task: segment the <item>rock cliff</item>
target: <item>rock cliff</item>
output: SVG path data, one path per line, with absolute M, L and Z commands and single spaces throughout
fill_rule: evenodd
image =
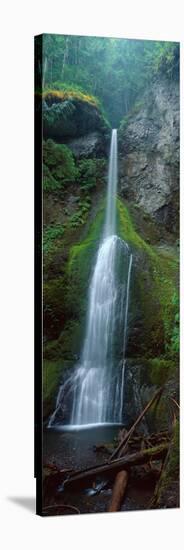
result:
M 119 134 L 120 174 L 120 193 L 122 197 L 142 208 L 145 213 L 149 214 L 156 223 L 164 226 L 166 230 L 176 236 L 178 231 L 179 171 L 179 91 L 178 82 L 163 80 L 153 84 L 145 93 L 141 100 L 136 104 L 132 113 L 124 119 L 121 125 Z

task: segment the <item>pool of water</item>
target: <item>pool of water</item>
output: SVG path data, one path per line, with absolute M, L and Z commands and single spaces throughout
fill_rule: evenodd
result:
M 80 469 L 100 463 L 102 460 L 102 455 L 98 456 L 98 453 L 94 453 L 94 446 L 99 444 L 112 443 L 118 435 L 118 433 L 122 426 L 119 424 L 96 424 L 98 425 L 66 426 L 58 425 L 57 427 L 44 430 L 43 439 L 43 451 L 44 463 L 54 463 L 61 468 L 67 467 L 68 468 Z

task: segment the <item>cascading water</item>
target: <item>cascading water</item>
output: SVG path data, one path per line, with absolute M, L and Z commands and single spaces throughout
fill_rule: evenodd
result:
M 87 317 L 86 334 L 80 361 L 76 366 L 73 373 L 60 388 L 57 399 L 56 408 L 49 422 L 49 427 L 59 422 L 60 413 L 64 400 L 70 399 L 71 405 L 70 425 L 77 426 L 105 423 L 121 423 L 122 417 L 126 343 L 129 297 L 132 257 L 128 245 L 116 235 L 116 203 L 117 181 L 117 129 L 112 132 L 109 167 L 106 215 L 102 240 L 99 247 L 89 290 L 88 311 Z

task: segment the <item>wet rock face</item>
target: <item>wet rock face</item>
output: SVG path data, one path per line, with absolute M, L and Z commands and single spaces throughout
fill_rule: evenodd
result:
M 178 400 L 179 396 L 178 365 L 171 361 L 162 359 L 155 360 L 154 358 L 148 360 L 144 357 L 127 359 L 125 370 L 124 395 L 123 416 L 123 421 L 127 426 L 131 426 L 135 420 L 141 413 L 144 408 L 159 388 L 164 386 L 164 390 L 161 398 L 156 405 L 150 409 L 143 418 L 139 427 L 140 431 L 143 431 L 146 435 L 155 431 L 167 430 L 172 423 L 173 417 L 169 396 L 173 395 Z
M 120 194 L 129 201 L 133 201 L 138 205 L 143 208 L 145 212 L 149 214 L 159 223 L 164 223 L 165 227 L 173 232 L 177 232 L 178 206 L 179 170 L 179 87 L 176 82 L 170 83 L 164 81 L 160 83 L 155 83 L 145 95 L 138 106 L 138 112 L 129 116 L 120 130 L 120 141 L 119 152 L 121 156 L 119 172 L 120 174 Z
M 77 159 L 98 157 L 97 158 L 106 156 L 108 154 L 109 144 L 107 139 L 99 132 L 91 132 L 85 136 L 74 139 L 67 142 L 68 147 L 71 149 L 74 155 Z

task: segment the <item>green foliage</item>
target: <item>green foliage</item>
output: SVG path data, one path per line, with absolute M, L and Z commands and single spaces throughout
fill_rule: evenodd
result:
M 177 43 L 171 42 L 155 42 L 155 54 L 152 63 L 155 74 L 159 73 L 164 74 L 171 79 L 179 77 L 179 48 Z
M 56 240 L 61 239 L 64 233 L 64 229 L 63 225 L 59 224 L 54 224 L 56 225 L 51 224 L 51 225 L 45 227 L 43 231 L 43 252 L 46 254 L 52 250 Z
M 152 82 L 155 76 L 162 75 L 169 79 L 178 78 L 179 68 L 179 43 L 145 40 L 135 40 L 108 38 L 53 35 L 48 34 L 43 36 L 43 87 L 45 92 L 54 88 L 63 93 L 73 92 L 75 96 L 82 97 L 85 93 L 90 103 L 99 104 L 97 97 L 104 106 L 107 115 L 113 127 L 117 127 L 124 116 L 130 111 L 147 84 Z
M 65 144 L 56 144 L 53 140 L 49 139 L 43 142 L 43 189 L 50 192 L 59 190 L 63 188 L 68 184 L 78 182 L 82 190 L 87 191 L 94 188 L 98 184 L 100 185 L 104 180 L 106 161 L 103 159 L 85 159 L 81 160 L 76 164 L 71 150 Z
M 78 173 L 76 168 L 73 155 L 70 149 L 66 145 L 53 143 L 55 142 L 50 139 L 43 142 L 43 189 L 46 191 L 55 191 L 63 188 L 64 185 L 70 183 L 74 182 Z
M 87 217 L 91 204 L 91 202 L 86 200 L 87 201 L 80 201 L 78 206 L 81 208 L 75 212 L 69 219 L 68 226 L 72 228 L 74 228 L 85 224 Z
M 78 179 L 81 189 L 88 190 L 92 189 L 92 188 L 96 187 L 97 183 L 101 183 L 104 179 L 104 171 L 106 163 L 103 159 L 84 159 L 78 162 Z
M 172 298 L 172 303 L 174 307 L 175 310 L 174 323 L 173 331 L 171 339 L 171 349 L 174 353 L 178 353 L 179 351 L 180 340 L 179 325 L 179 294 L 175 291 Z

